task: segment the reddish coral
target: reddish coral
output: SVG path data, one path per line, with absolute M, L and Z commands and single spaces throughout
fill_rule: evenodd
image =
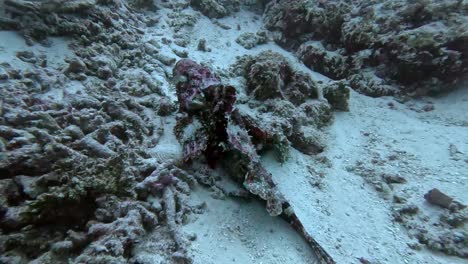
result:
M 202 66 L 189 59 L 183 59 L 178 62 L 175 67 L 173 72 L 174 76 L 178 81 L 176 87 L 179 101 L 180 111 L 186 113 L 190 116 L 196 116 L 202 124 L 201 131 L 194 131 L 197 135 L 194 140 L 184 143 L 184 160 L 187 161 L 191 160 L 203 153 L 210 164 L 214 166 L 217 160 L 221 158 L 223 151 L 221 143 L 226 141 L 227 137 L 226 130 L 228 116 L 233 110 L 233 106 L 236 100 L 236 91 L 234 87 L 222 85 L 219 78 L 211 72 L 209 68 Z
M 176 85 L 179 100 L 180 110 L 185 116 L 179 119 L 176 128 L 176 135 L 183 145 L 184 161 L 190 161 L 201 155 L 205 157 L 209 165 L 213 167 L 220 161 L 225 161 L 226 166 L 233 172 L 235 178 L 241 179 L 245 188 L 251 193 L 258 196 L 267 201 L 267 209 L 271 215 L 281 215 L 283 199 L 277 190 L 271 175 L 262 166 L 254 144 L 251 139 L 252 134 L 257 142 L 265 142 L 270 137 L 268 133 L 241 116 L 233 107 L 236 100 L 236 91 L 234 87 L 222 85 L 218 77 L 208 69 L 188 59 L 183 59 L 176 64 L 173 72 L 178 81 Z M 250 136 L 247 130 L 251 130 Z M 246 122 L 249 124 L 247 129 Z
M 189 59 L 181 59 L 176 65 L 173 72 L 174 77 L 178 79 L 177 88 L 177 94 L 179 101 L 181 111 L 191 111 L 193 108 L 198 109 L 198 104 L 197 100 L 204 96 L 203 90 L 213 86 L 220 86 L 220 80 L 207 68 L 200 65 Z M 184 78 L 189 81 L 180 81 Z

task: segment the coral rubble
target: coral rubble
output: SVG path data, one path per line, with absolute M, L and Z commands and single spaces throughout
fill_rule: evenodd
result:
M 256 33 L 249 33 L 251 32 L 241 34 L 236 40 L 236 44 L 237 43 L 247 49 L 251 49 L 258 45 L 263 44 L 264 44 L 268 41 L 268 37 L 266 32 L 264 31 L 260 31 Z
M 304 63 L 319 72 L 333 79 L 346 79 L 352 83 L 352 87 L 366 94 L 376 96 L 400 93 L 420 95 L 445 91 L 453 87 L 456 82 L 462 80 L 468 71 L 467 48 L 467 16 L 468 6 L 466 1 L 372 1 L 351 3 L 347 1 L 278 0 L 269 2 L 265 8 L 264 19 L 267 28 L 277 33 L 276 41 L 282 45 L 297 51 Z M 363 82 L 355 84 L 356 75 L 363 71 L 367 72 Z M 399 89 L 389 89 L 385 86 L 395 86 Z M 379 84 L 371 80 L 380 79 Z
M 325 85 L 313 82 L 309 75 L 293 68 L 285 57 L 275 52 L 266 51 L 254 56 L 246 56 L 240 59 L 234 70 L 246 78 L 246 92 L 254 98 L 249 104 L 253 107 L 245 108 L 240 108 L 240 112 L 247 117 L 250 131 L 258 135 L 263 135 L 257 141 L 261 143 L 260 149 L 271 147 L 276 151 L 280 161 L 284 161 L 288 154 L 289 145 L 307 154 L 316 154 L 322 152 L 324 148 L 322 128 L 331 122 L 333 115 L 333 110 L 348 111 L 349 89 L 344 83 L 330 83 Z M 263 132 L 259 127 L 266 128 Z
M 240 0 L 191 0 L 190 3 L 193 7 L 197 9 L 201 12 L 208 17 L 213 18 L 221 18 L 227 16 L 233 12 L 239 11 L 240 5 Z
M 23 68 L 5 63 L 1 64 L 0 131 L 0 189 L 1 193 L 0 222 L 0 263 L 26 263 L 32 261 L 39 263 L 126 263 L 133 257 L 133 248 L 136 243 L 158 227 L 168 226 L 166 240 L 161 242 L 174 246 L 164 248 L 160 253 L 172 260 L 176 254 L 179 261 L 190 262 L 183 236 L 176 230 L 182 216 L 191 212 L 190 208 L 179 211 L 185 201 L 181 192 L 187 193 L 186 184 L 168 185 L 165 190 L 151 184 L 153 200 L 158 200 L 163 207 L 155 206 L 140 195 L 140 186 L 162 160 L 149 151 L 156 145 L 164 130 L 162 118 L 174 112 L 175 105 L 167 98 L 161 88 L 164 84 L 158 76 L 165 76 L 165 58 L 158 52 L 158 42 L 143 42 L 141 28 L 151 20 L 135 9 L 152 9 L 147 1 L 12 1 L 1 2 L 7 18 L 15 22 L 15 28 L 21 32 L 28 44 L 40 43 L 47 46 L 50 36 L 69 36 L 74 55 L 65 59 L 65 67 L 49 66 L 45 56 L 31 52 L 18 52 L 17 57 L 28 66 Z M 2 28 L 10 28 L 11 24 L 2 21 Z

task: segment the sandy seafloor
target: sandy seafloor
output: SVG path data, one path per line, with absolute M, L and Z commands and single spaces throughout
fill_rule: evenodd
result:
M 463 259 L 433 252 L 427 249 L 413 250 L 409 245 L 414 242 L 402 225 L 394 221 L 392 215 L 392 201 L 384 198 L 353 169 L 357 162 L 378 159 L 383 161 L 380 166 L 386 171 L 403 175 L 408 182 L 392 191 L 405 190 L 409 201 L 428 214 L 437 214 L 442 210 L 427 204 L 422 196 L 433 187 L 449 194 L 464 204 L 468 204 L 468 86 L 464 85 L 452 93 L 431 98 L 420 98 L 401 103 L 391 97 L 371 98 L 352 91 L 350 101 L 350 111 L 336 113 L 334 121 L 327 131 L 327 150 L 318 158 L 305 155 L 293 149 L 291 158 L 285 164 L 279 164 L 266 154 L 262 162 L 272 174 L 281 191 L 290 202 L 306 228 L 338 263 L 359 263 L 361 258 L 377 263 L 467 263 Z M 222 200 L 211 198 L 209 191 L 197 186 L 191 197 L 195 201 L 205 201 L 209 206 L 206 212 L 193 218 L 183 229 L 187 233 L 197 235 L 190 248 L 196 263 L 316 263 L 315 257 L 301 237 L 283 219 L 270 217 L 259 202 L 246 202 L 227 197 Z M 258 53 L 265 50 L 273 50 L 286 56 L 294 66 L 311 74 L 315 80 L 327 78 L 308 69 L 291 54 L 272 42 L 247 50 L 234 41 L 242 32 L 255 32 L 262 28 L 261 16 L 243 10 L 231 17 L 217 20 L 232 29 L 223 29 L 204 16 L 200 16 L 197 23 L 189 33 L 193 39 L 204 37 L 211 52 L 197 51 L 197 41 L 193 41 L 186 49 L 191 59 L 208 64 L 216 71 L 226 70 L 241 55 Z M 50 67 L 65 67 L 64 57 L 73 53 L 67 47 L 68 41 L 63 38 L 52 38 L 52 47 L 43 47 L 38 44 L 29 48 L 17 33 L 9 31 L 0 31 L 0 62 L 7 62 L 18 67 L 29 67 L 15 57 L 15 51 L 32 50 L 47 55 Z M 166 133 L 154 151 L 171 156 L 181 155 L 180 146 L 171 134 L 173 129 L 166 129 Z M 161 34 L 162 30 L 159 23 L 155 28 L 145 28 L 145 39 L 170 38 L 171 34 Z M 311 174 L 306 165 L 311 165 L 324 176 L 319 189 L 309 183 Z M 142 244 L 134 251 L 147 259 L 152 259 L 151 249 Z M 176 58 L 171 48 L 178 48 L 173 43 L 162 47 L 163 53 Z M 72 81 L 63 89 L 80 90 L 80 82 Z M 239 88 L 244 84 L 239 79 L 234 78 L 225 80 Z M 60 100 L 60 93 L 52 90 L 46 95 L 55 100 Z M 459 157 L 455 159 L 450 153 L 451 144 L 457 147 Z M 434 110 L 427 112 L 420 110 L 429 103 L 434 106 Z M 166 85 L 167 92 L 175 99 L 174 87 Z M 165 122 L 169 128 L 175 121 L 169 118 Z M 390 155 L 397 155 L 396 159 L 388 160 Z M 164 16 L 165 9 L 157 11 Z M 328 160 L 327 164 L 322 163 L 325 156 Z

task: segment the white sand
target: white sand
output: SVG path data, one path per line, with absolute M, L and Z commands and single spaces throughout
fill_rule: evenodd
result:
M 197 238 L 192 244 L 192 252 L 194 256 L 194 263 L 204 263 L 208 264 L 221 263 L 268 263 L 272 264 L 289 263 L 318 263 L 308 244 L 282 219 L 269 216 L 265 209 L 263 204 L 258 201 L 249 202 L 227 198 L 223 200 L 218 200 L 211 198 L 206 190 L 200 189 L 191 194 L 192 202 L 203 201 L 208 204 L 208 211 L 201 215 L 195 220 L 184 227 L 184 232 L 197 234 Z
M 359 176 L 347 171 L 346 167 L 354 164 L 358 160 L 366 161 L 376 154 L 385 157 L 400 151 L 406 151 L 408 156 L 412 157 L 408 165 L 403 162 L 390 163 L 389 170 L 402 174 L 409 181 L 402 186 L 410 195 L 410 201 L 424 209 L 441 210 L 427 204 L 423 197 L 424 193 L 435 187 L 455 197 L 466 205 L 468 201 L 467 185 L 468 166 L 464 160 L 454 161 L 449 156 L 449 143 L 455 144 L 465 154 L 468 147 L 468 126 L 451 125 L 453 119 L 468 121 L 467 109 L 468 105 L 468 89 L 466 88 L 438 99 L 433 99 L 435 110 L 428 113 L 417 113 L 389 98 L 374 99 L 352 92 L 350 112 L 336 114 L 336 119 L 329 131 L 330 137 L 327 150 L 323 155 L 329 158 L 334 165 L 329 169 L 296 151 L 291 160 L 282 166 L 267 157 L 265 163 L 273 174 L 281 190 L 291 202 L 300 218 L 307 223 L 307 228 L 319 242 L 335 259 L 338 263 L 359 263 L 358 258 L 362 257 L 368 260 L 384 263 L 466 263 L 461 259 L 423 250 L 415 252 L 406 245 L 412 241 L 403 228 L 392 220 L 390 202 L 383 199 Z M 311 186 L 308 182 L 310 175 L 305 166 L 310 163 L 326 173 L 323 191 Z M 386 104 L 392 101 L 397 105 L 397 110 L 390 109 Z M 458 108 L 450 107 L 453 102 L 458 102 Z M 370 133 L 367 137 L 362 133 Z

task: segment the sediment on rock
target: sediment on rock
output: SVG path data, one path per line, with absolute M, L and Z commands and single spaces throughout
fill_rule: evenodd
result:
M 468 71 L 466 36 L 468 6 L 465 1 L 388 1 L 351 4 L 347 1 L 334 1 L 326 4 L 321 1 L 291 0 L 270 1 L 264 12 L 264 21 L 267 28 L 278 33 L 276 41 L 280 44 L 294 50 L 298 49 L 299 57 L 311 68 L 333 79 L 346 79 L 352 82 L 356 79 L 353 74 L 365 70 L 367 75 L 376 75 L 365 79 L 380 79 L 379 84 L 356 84 L 351 87 L 370 96 L 396 94 L 387 86 L 395 86 L 398 93 L 421 95 L 444 92 L 454 87 L 456 83 L 463 80 Z
M 229 15 L 233 12 L 239 11 L 240 5 L 240 0 L 234 0 L 230 1 L 228 0 L 191 0 L 190 3 L 193 7 L 201 12 L 208 17 L 213 18 L 221 18 Z
M 75 56 L 66 59 L 67 66 L 63 70 L 47 66 L 45 57 L 31 52 L 18 52 L 17 57 L 29 66 L 25 70 L 5 63 L 1 65 L 2 83 L 0 130 L 1 153 L 0 170 L 2 177 L 0 181 L 1 201 L 0 240 L 1 262 L 82 263 L 128 263 L 135 243 L 159 226 L 166 226 L 167 219 L 158 207 L 154 207 L 145 200 L 138 200 L 137 185 L 146 178 L 160 160 L 147 150 L 155 146 L 164 130 L 160 116 L 169 115 L 175 110 L 172 102 L 168 100 L 161 88 L 162 82 L 153 76 L 166 74 L 155 44 L 143 42 L 141 29 L 149 18 L 131 8 L 146 8 L 145 2 L 133 1 L 130 7 L 125 1 L 64 1 L 61 5 L 56 1 L 12 1 L 1 2 L 7 18 L 14 22 L 28 44 L 38 42 L 47 46 L 49 36 L 69 36 Z M 173 189 L 177 205 L 177 219 L 192 211 L 186 207 L 181 191 L 187 192 L 186 184 L 178 183 Z M 182 247 L 161 250 L 168 260 L 174 253 L 181 254 Z M 157 200 L 162 200 L 162 191 L 156 186 L 148 186 Z M 70 80 L 76 80 L 82 87 L 77 91 L 70 87 Z M 182 239 L 180 235 L 167 236 L 167 243 Z
M 256 33 L 245 33 L 241 34 L 236 40 L 236 44 L 237 43 L 242 46 L 246 49 L 251 49 L 257 46 L 258 45 L 264 44 L 268 42 L 268 37 L 266 32 L 264 31 L 260 31 Z
M 254 144 L 259 153 L 273 151 L 278 162 L 285 162 L 289 156 L 290 148 L 294 148 L 308 155 L 315 155 L 323 152 L 326 146 L 322 129 L 331 123 L 333 119 L 333 111 L 348 111 L 349 89 L 344 82 L 330 83 L 326 85 L 313 82 L 307 74 L 294 68 L 285 57 L 277 53 L 268 51 L 260 53 L 256 56 L 245 56 L 239 59 L 232 67 L 233 73 L 242 76 L 246 79 L 246 92 L 253 98 L 238 106 L 238 111 L 245 123 Z

